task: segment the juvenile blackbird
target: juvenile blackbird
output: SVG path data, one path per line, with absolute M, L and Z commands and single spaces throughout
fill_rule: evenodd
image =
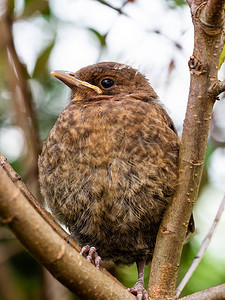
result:
M 42 153 L 39 159 L 39 167 L 41 191 L 54 216 L 69 229 L 72 236 L 83 246 L 82 254 L 86 253 L 88 260 L 93 260 L 99 268 L 100 257 L 104 260 L 111 260 L 116 263 L 128 264 L 137 263 L 138 271 L 138 281 L 130 291 L 140 299 L 147 299 L 148 295 L 144 287 L 143 277 L 145 264 L 151 261 L 159 225 L 166 207 L 171 200 L 177 184 L 179 141 L 173 122 L 158 101 L 156 94 L 146 78 L 138 71 L 126 65 L 113 62 L 103 62 L 83 68 L 76 73 L 55 70 L 52 74 L 71 88 L 72 95 L 70 102 L 60 115 L 43 147 Z

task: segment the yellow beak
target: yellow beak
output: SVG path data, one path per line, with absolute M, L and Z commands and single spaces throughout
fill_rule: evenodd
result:
M 58 70 L 56 71 L 52 71 L 51 74 L 55 77 L 63 82 L 68 86 L 71 88 L 72 88 L 75 86 L 79 87 L 79 85 L 81 85 L 92 89 L 98 93 L 98 94 L 102 94 L 102 90 L 98 87 L 87 82 L 81 80 L 76 77 L 75 73 L 66 71 Z

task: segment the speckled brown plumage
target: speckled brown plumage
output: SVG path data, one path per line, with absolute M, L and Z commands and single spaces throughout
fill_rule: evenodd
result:
M 55 217 L 69 228 L 72 235 L 82 246 L 87 245 L 94 246 L 102 259 L 109 259 L 117 263 L 129 264 L 141 261 L 151 261 L 157 232 L 164 211 L 174 192 L 177 182 L 177 173 L 179 142 L 173 123 L 157 99 L 157 95 L 142 74 L 130 67 L 116 63 L 100 63 L 82 69 L 75 74 L 56 71 L 55 76 L 67 84 L 72 89 L 72 97 L 69 104 L 60 115 L 43 147 L 42 153 L 39 159 L 39 167 L 41 191 Z M 100 88 L 102 93 L 80 83 L 73 82 L 73 78 L 77 78 Z M 111 88 L 103 88 L 101 81 L 106 78 L 113 80 L 114 84 Z

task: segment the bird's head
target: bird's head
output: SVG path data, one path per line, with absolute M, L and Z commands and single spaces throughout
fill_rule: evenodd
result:
M 76 73 L 65 71 L 53 71 L 51 74 L 71 88 L 72 92 L 72 100 L 87 100 L 93 97 L 95 98 L 98 97 L 102 98 L 102 96 L 115 97 L 123 95 L 145 95 L 148 99 L 152 98 L 156 98 L 157 96 L 153 89 L 150 85 L 147 79 L 137 70 L 130 67 L 130 66 L 113 62 L 102 62 L 82 68 Z

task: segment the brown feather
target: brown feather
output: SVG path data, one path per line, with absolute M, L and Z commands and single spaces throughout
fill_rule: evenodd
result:
M 90 88 L 73 86 L 72 91 L 72 100 L 60 115 L 43 147 L 42 153 L 39 159 L 39 167 L 41 191 L 55 217 L 68 227 L 73 237 L 82 245 L 95 246 L 102 259 L 110 259 L 117 263 L 131 264 L 136 261 L 143 260 L 147 261 L 151 260 L 158 228 L 166 207 L 171 200 L 177 185 L 179 142 L 173 122 L 158 101 L 157 96 L 145 77 L 137 71 L 127 66 L 115 63 L 99 63 L 82 69 L 75 74 L 78 78 L 102 89 L 103 93 L 99 95 Z M 99 82 L 106 77 L 112 78 L 116 84 L 110 89 L 103 89 Z

